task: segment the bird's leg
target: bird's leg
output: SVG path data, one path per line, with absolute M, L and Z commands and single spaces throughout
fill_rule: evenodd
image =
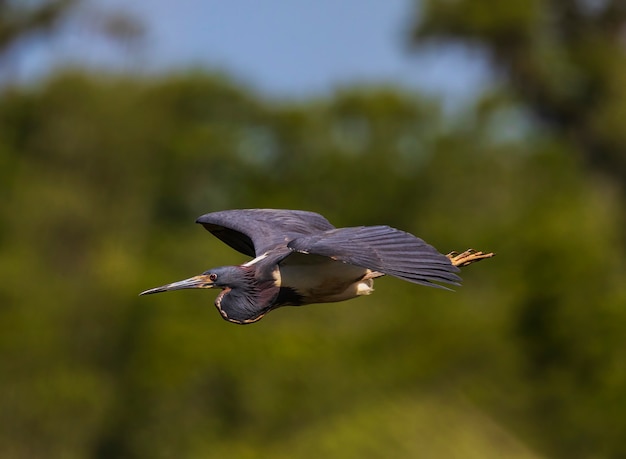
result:
M 377 271 L 372 271 L 368 270 L 365 275 L 361 280 L 375 279 L 376 278 L 380 277 L 385 276 L 385 274 Z
M 472 249 L 468 249 L 462 253 L 455 252 L 453 251 L 446 255 L 450 260 L 454 266 L 460 267 L 464 267 L 475 262 L 480 261 L 484 259 L 493 257 L 496 254 L 492 253 L 485 253 L 480 251 L 476 251 Z

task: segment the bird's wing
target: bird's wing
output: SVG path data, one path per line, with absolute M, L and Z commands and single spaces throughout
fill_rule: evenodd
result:
M 201 224 L 214 235 L 234 249 L 251 257 L 259 256 L 267 251 L 280 245 L 284 246 L 295 238 L 312 235 L 335 228 L 322 216 L 313 212 L 294 210 L 260 209 L 242 209 L 215 212 L 206 214 L 199 217 L 196 222 Z
M 441 282 L 458 285 L 461 280 L 455 273 L 460 270 L 452 265 L 450 260 L 424 241 L 408 233 L 386 226 L 369 226 L 334 229 L 319 234 L 297 238 L 289 243 L 288 247 L 296 252 L 325 256 L 340 261 L 376 271 L 418 284 L 442 287 L 432 282 Z

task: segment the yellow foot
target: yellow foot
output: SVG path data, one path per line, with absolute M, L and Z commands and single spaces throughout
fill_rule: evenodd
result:
M 450 260 L 454 266 L 463 267 L 478 261 L 495 256 L 495 253 L 485 253 L 480 251 L 476 251 L 472 249 L 468 249 L 462 253 L 455 252 L 453 251 L 446 255 Z

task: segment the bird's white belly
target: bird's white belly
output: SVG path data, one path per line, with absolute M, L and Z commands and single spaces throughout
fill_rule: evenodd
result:
M 330 259 L 330 258 L 315 255 L 293 254 L 279 265 L 277 282 L 280 286 L 293 288 L 307 302 L 335 302 L 350 299 L 362 295 L 369 295 L 373 290 L 373 279 L 369 276 L 370 270 Z

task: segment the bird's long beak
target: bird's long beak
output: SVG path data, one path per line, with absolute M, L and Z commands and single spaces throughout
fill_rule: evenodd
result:
M 212 288 L 215 286 L 214 282 L 209 279 L 209 275 L 203 275 L 199 275 L 180 281 L 168 284 L 158 287 L 150 289 L 139 294 L 141 295 L 145 295 L 163 292 L 173 290 L 183 289 L 204 288 Z

